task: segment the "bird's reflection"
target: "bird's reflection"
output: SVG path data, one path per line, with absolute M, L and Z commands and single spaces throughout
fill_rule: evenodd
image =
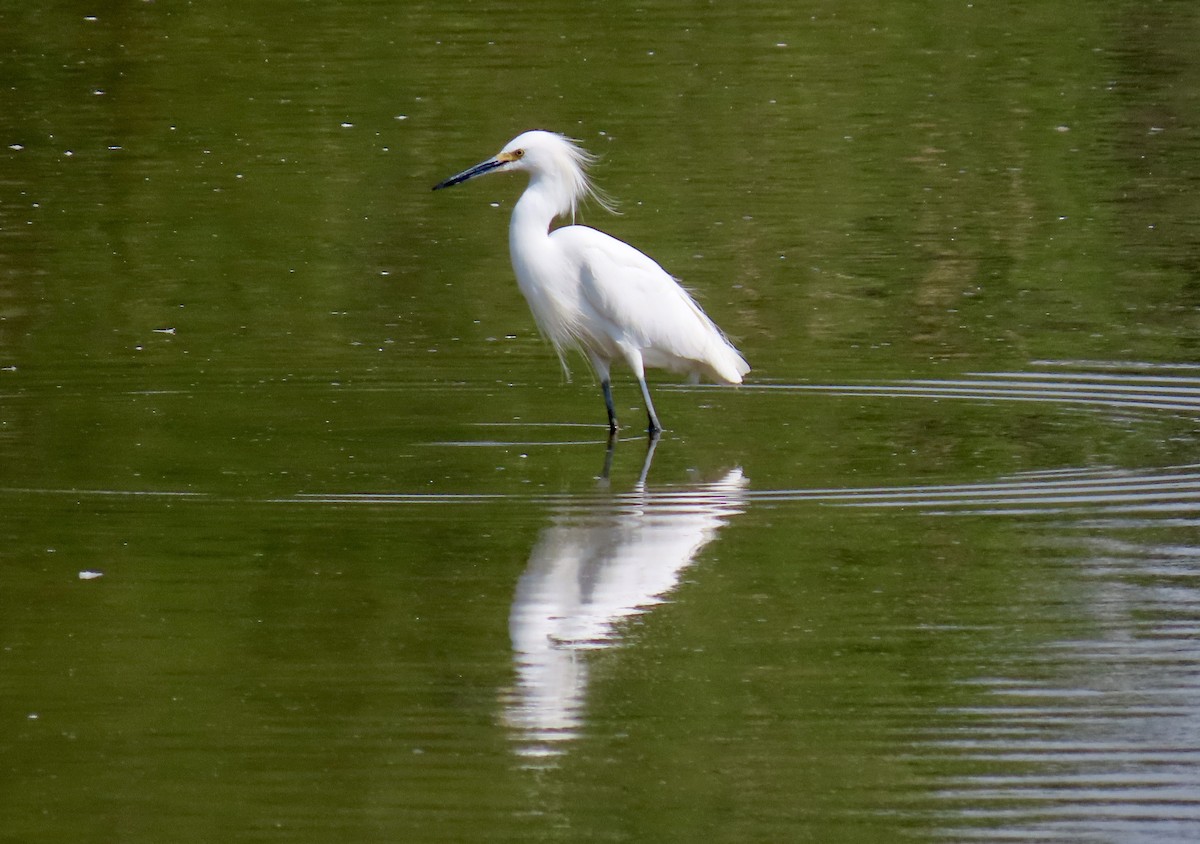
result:
M 645 478 L 656 442 L 652 440 L 641 475 L 631 492 L 598 499 L 577 500 L 558 507 L 549 526 L 542 531 L 517 586 L 510 616 L 510 628 L 517 678 L 516 687 L 504 695 L 505 721 L 514 731 L 523 755 L 556 755 L 581 729 L 588 684 L 587 651 L 612 646 L 619 641 L 618 622 L 663 601 L 701 549 L 714 538 L 718 529 L 743 509 L 746 481 L 740 468 L 732 470 L 717 482 L 657 490 L 647 489 Z M 611 453 L 606 458 L 606 475 Z

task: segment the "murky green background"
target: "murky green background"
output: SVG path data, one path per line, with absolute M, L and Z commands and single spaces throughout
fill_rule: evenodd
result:
M 983 840 L 1168 841 L 1200 837 L 1200 457 L 1200 61 L 1200 8 L 1189 2 L 1038 3 L 293 3 L 41 3 L 0 9 L 0 841 L 806 841 Z M 433 195 L 428 188 L 534 126 L 566 132 L 604 156 L 595 176 L 624 212 L 586 219 L 644 249 L 690 286 L 755 367 L 742 389 L 693 388 L 651 377 L 666 434 L 653 453 L 632 433 L 606 458 L 603 402 L 580 360 L 566 383 L 513 284 L 504 232 L 521 180 L 497 177 Z M 637 385 L 618 374 L 617 410 L 640 419 Z

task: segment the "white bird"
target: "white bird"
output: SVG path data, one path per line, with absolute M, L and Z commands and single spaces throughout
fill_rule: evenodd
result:
M 645 366 L 687 374 L 694 384 L 703 375 L 718 383 L 739 384 L 750 366 L 695 301 L 659 264 L 633 247 L 594 228 L 573 224 L 550 230 L 555 218 L 570 216 L 572 223 L 580 201 L 591 197 L 610 210 L 608 203 L 592 186 L 586 171 L 595 158 L 564 135 L 537 130 L 523 133 L 508 143 L 497 155 L 434 186 L 436 191 L 489 172 L 527 171 L 530 183 L 514 207 L 509 230 L 509 244 L 514 273 L 541 332 L 553 345 L 565 368 L 565 351 L 575 348 L 586 357 L 601 382 L 611 433 L 618 429 L 611 391 L 610 371 L 613 361 L 624 360 L 637 378 L 644 398 L 651 437 L 662 431 L 645 379 Z

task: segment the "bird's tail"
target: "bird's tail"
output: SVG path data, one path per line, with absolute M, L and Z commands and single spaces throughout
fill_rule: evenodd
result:
M 731 384 L 738 384 L 742 383 L 744 375 L 750 371 L 751 367 L 738 351 L 722 336 L 722 343 L 711 349 L 706 361 L 710 370 L 708 374 L 715 381 Z

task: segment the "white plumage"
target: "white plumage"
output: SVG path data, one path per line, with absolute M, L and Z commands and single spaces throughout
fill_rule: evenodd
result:
M 651 436 L 662 430 L 645 381 L 646 366 L 688 375 L 693 382 L 703 376 L 720 383 L 739 384 L 750 366 L 689 294 L 652 259 L 629 245 L 593 228 L 573 224 L 550 230 L 556 217 L 574 217 L 580 202 L 589 196 L 608 208 L 608 202 L 594 190 L 586 174 L 593 157 L 564 136 L 540 130 L 523 133 L 508 143 L 496 156 L 438 184 L 434 189 L 446 188 L 487 172 L 519 170 L 529 173 L 530 183 L 513 210 L 509 234 L 511 259 L 517 280 L 539 327 L 562 359 L 568 349 L 577 349 L 586 356 L 601 382 L 611 431 L 618 430 L 611 394 L 610 370 L 613 361 L 624 361 L 635 374 L 643 393 Z

